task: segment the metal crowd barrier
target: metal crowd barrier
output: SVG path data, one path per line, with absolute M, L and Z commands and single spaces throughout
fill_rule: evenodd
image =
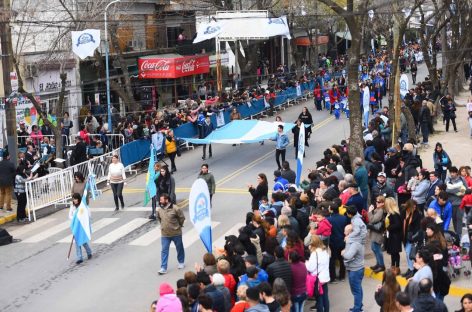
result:
M 118 148 L 125 144 L 125 139 L 123 134 L 106 134 L 106 135 L 108 139 L 108 145 L 107 145 L 109 150 L 113 150 Z M 77 134 L 71 134 L 69 137 L 70 142 L 75 142 L 75 138 L 78 136 L 78 132 Z M 101 134 L 88 134 L 89 138 L 96 137 L 101 137 Z

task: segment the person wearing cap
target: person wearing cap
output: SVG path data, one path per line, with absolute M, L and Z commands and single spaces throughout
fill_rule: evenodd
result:
M 158 301 L 155 312 L 165 312 L 170 311 L 181 312 L 183 311 L 182 306 L 180 299 L 176 296 L 175 292 L 171 285 L 167 283 L 162 283 L 159 287 L 159 294 L 160 298 Z
M 276 135 L 276 136 L 271 139 L 272 141 L 276 141 L 276 151 L 275 155 L 276 161 L 278 168 L 280 171 L 282 167 L 281 168 L 280 157 L 282 160 L 282 162 L 285 161 L 286 148 L 289 144 L 289 140 L 288 136 L 284 133 L 284 126 L 282 125 L 278 125 L 278 131 Z
M 394 198 L 395 196 L 395 192 L 394 194 L 393 188 L 386 183 L 387 176 L 385 172 L 379 172 L 377 176 L 377 180 L 376 184 L 372 187 L 371 194 L 371 205 L 375 205 L 376 198 L 381 195 L 385 197 L 385 198 L 390 197 Z
M 287 191 L 289 186 L 289 182 L 285 179 L 281 177 L 281 171 L 279 170 L 275 170 L 274 173 L 274 181 L 275 183 L 273 187 L 273 192 L 283 192 Z

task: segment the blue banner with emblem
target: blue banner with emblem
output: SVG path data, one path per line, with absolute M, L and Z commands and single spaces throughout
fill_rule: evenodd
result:
M 212 254 L 212 240 L 211 217 L 211 205 L 210 196 L 207 183 L 202 179 L 197 179 L 192 185 L 189 197 L 189 213 L 190 219 L 195 228 L 199 234 L 200 238 L 208 252 Z

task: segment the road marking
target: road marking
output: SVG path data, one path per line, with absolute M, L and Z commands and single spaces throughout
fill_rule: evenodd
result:
M 36 243 L 46 239 L 67 229 L 70 225 L 70 221 L 69 220 L 62 223 L 56 225 L 40 233 L 22 241 L 22 243 Z
M 184 249 L 188 248 L 189 247 L 194 243 L 200 239 L 200 236 L 197 230 L 192 226 L 192 229 L 184 233 L 182 238 Z M 212 229 L 213 229 L 221 223 L 219 222 L 213 221 L 211 225 Z M 175 245 L 173 244 L 172 243 L 171 248 L 175 248 Z
M 129 208 L 122 210 L 118 210 L 120 211 L 116 213 L 129 212 L 143 212 L 150 211 L 151 209 L 151 207 L 129 207 Z M 97 208 L 90 208 L 91 212 L 114 212 L 115 210 L 115 208 L 99 207 Z
M 14 237 L 12 238 L 17 238 L 22 236 L 23 235 L 33 231 L 44 226 L 45 225 L 50 223 L 56 220 L 55 218 L 43 218 L 45 219 L 40 219 L 36 222 L 27 224 L 9 233 Z
M 161 229 L 159 225 L 157 225 L 157 226 L 145 234 L 141 236 L 129 243 L 129 245 L 136 246 L 148 246 L 150 245 L 159 239 L 160 239 L 161 235 Z
M 103 218 L 97 221 L 92 224 L 92 239 L 93 237 L 93 233 L 94 233 L 111 224 L 120 219 L 118 218 Z M 60 243 L 70 243 L 72 239 L 72 235 L 70 235 L 56 242 Z
M 238 231 L 241 227 L 245 226 L 245 223 L 237 223 L 231 228 L 227 231 L 215 241 L 213 243 L 213 248 L 223 248 L 223 247 L 225 243 L 225 236 L 234 235 L 238 236 L 239 235 Z
M 110 244 L 130 233 L 141 226 L 150 221 L 149 219 L 145 218 L 136 218 L 124 225 L 114 230 L 94 241 L 93 243 L 98 244 Z

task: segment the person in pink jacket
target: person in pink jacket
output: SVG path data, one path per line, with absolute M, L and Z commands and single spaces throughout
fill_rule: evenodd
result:
M 43 138 L 42 132 L 39 129 L 37 125 L 33 125 L 32 128 L 32 132 L 31 130 L 30 136 L 32 140 L 35 145 L 36 146 L 40 147 L 40 144 Z
M 162 283 L 159 287 L 159 294 L 160 298 L 157 304 L 156 308 L 156 312 L 182 312 L 182 305 L 180 299 L 176 295 L 174 290 L 170 284 L 166 283 Z

